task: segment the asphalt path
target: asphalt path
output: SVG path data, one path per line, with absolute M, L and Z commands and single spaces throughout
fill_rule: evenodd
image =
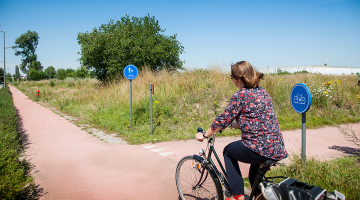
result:
M 131 145 L 106 143 L 88 133 L 52 111 L 30 100 L 22 93 L 14 87 L 9 86 L 13 97 L 14 105 L 17 111 L 24 136 L 26 158 L 32 165 L 31 171 L 36 185 L 40 192 L 40 199 L 144 199 L 167 199 L 179 199 L 175 182 L 175 170 L 178 162 L 183 156 L 195 154 L 201 149 L 206 147 L 206 143 L 198 143 L 195 149 L 195 140 L 163 142 L 154 144 Z M 360 152 L 359 148 L 345 139 L 336 127 L 327 127 L 319 129 L 307 129 L 306 156 L 315 156 L 323 161 L 346 155 L 350 155 Z M 301 152 L 301 130 L 283 132 L 286 148 L 291 154 Z M 238 137 L 217 137 L 215 147 L 222 161 L 222 150 L 229 142 L 241 139 Z M 351 129 L 360 134 L 360 124 L 350 124 Z M 248 165 L 241 164 L 241 172 L 247 177 Z

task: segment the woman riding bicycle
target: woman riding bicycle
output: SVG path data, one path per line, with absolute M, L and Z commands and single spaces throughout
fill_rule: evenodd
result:
M 277 160 L 281 160 L 289 156 L 285 148 L 283 138 L 279 127 L 279 123 L 276 115 L 274 111 L 271 99 L 269 95 L 264 88 L 258 86 L 260 81 L 263 77 L 263 74 L 256 71 L 250 63 L 246 61 L 241 61 L 231 66 L 231 78 L 234 84 L 240 90 L 234 93 L 223 113 L 218 116 L 211 125 L 211 126 L 204 134 L 199 132 L 195 136 L 197 140 L 202 140 L 228 127 L 233 128 L 239 128 L 242 133 L 242 140 L 236 141 L 229 144 L 225 147 L 223 152 L 225 165 L 228 181 L 232 196 L 225 200 L 244 200 L 244 182 L 239 168 L 238 161 L 251 164 L 249 172 L 249 180 L 251 185 L 253 184 L 259 164 L 269 159 Z

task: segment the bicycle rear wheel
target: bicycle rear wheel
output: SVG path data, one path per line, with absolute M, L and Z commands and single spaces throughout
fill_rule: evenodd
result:
M 254 198 L 256 199 L 254 200 L 266 200 L 266 198 L 262 195 L 264 194 L 260 194 Z
M 193 156 L 187 156 L 182 158 L 178 164 L 176 171 L 176 183 L 179 194 L 182 200 L 187 200 L 192 199 L 199 200 L 223 200 L 223 193 L 221 185 L 219 181 L 214 172 L 210 169 L 206 168 L 204 169 L 201 165 L 201 161 Z M 201 178 L 201 172 L 205 170 L 203 175 Z

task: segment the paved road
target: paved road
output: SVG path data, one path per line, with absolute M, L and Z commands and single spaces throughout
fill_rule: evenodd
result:
M 194 140 L 185 141 L 165 142 L 154 144 L 132 145 L 124 145 L 105 143 L 46 108 L 30 100 L 16 88 L 9 86 L 11 91 L 25 137 L 26 145 L 26 157 L 32 165 L 32 173 L 36 184 L 42 191 L 40 199 L 148 199 L 160 200 L 178 199 L 174 176 L 177 163 L 183 156 L 197 153 L 201 148 L 205 148 L 205 143 L 198 143 L 197 148 L 194 147 Z M 334 126 L 321 129 L 307 130 L 307 155 L 315 155 L 322 159 L 331 159 L 346 154 L 336 149 L 341 149 L 348 153 L 359 150 L 351 143 L 346 141 Z M 286 148 L 290 151 L 298 151 L 301 147 L 301 130 L 283 132 Z M 216 138 L 216 148 L 222 160 L 222 150 L 225 145 L 239 138 Z M 247 176 L 248 165 L 241 165 L 242 173 Z M 360 124 L 353 124 L 352 129 L 358 133 L 360 132 Z

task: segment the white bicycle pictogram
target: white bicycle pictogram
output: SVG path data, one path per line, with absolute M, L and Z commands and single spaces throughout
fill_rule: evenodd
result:
M 304 98 L 301 93 L 300 96 L 298 93 L 295 97 L 294 95 L 294 103 L 299 104 L 305 104 L 306 102 L 305 96 Z

